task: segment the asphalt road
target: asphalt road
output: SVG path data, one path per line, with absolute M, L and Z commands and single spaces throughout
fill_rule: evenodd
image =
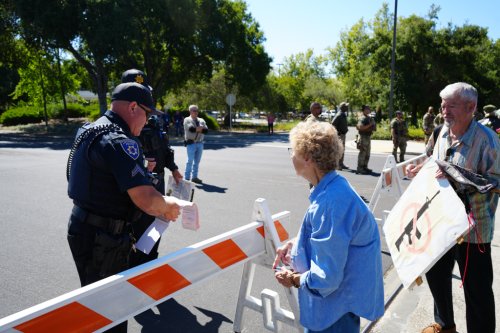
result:
M 66 240 L 67 221 L 72 205 L 66 193 L 65 167 L 72 138 L 37 138 L 0 134 L 0 214 L 2 254 L 0 262 L 0 318 L 4 317 L 75 289 L 79 287 L 78 278 Z M 199 175 L 205 183 L 198 186 L 194 198 L 200 208 L 201 228 L 196 232 L 183 229 L 176 225 L 169 227 L 160 244 L 160 255 L 171 252 L 250 223 L 254 201 L 258 198 L 265 198 L 272 214 L 289 209 L 292 215 L 290 234 L 296 234 L 308 202 L 308 183 L 296 176 L 288 154 L 288 137 L 285 133 L 271 136 L 263 134 L 234 134 L 225 133 L 208 135 Z M 191 289 L 143 315 L 129 321 L 129 332 L 231 332 L 242 270 L 241 264 Z M 353 170 L 341 171 L 363 198 L 370 199 L 379 175 L 356 175 Z M 258 267 L 253 289 L 256 296 L 265 288 L 281 291 L 281 287 L 275 283 L 272 272 Z M 261 315 L 247 309 L 244 316 L 246 332 L 264 332 Z M 173 139 L 176 161 L 180 169 L 184 170 L 186 153 L 179 140 Z M 387 155 L 374 153 L 369 166 L 374 170 L 381 170 Z M 357 150 L 347 147 L 345 163 L 355 169 L 357 159 Z M 393 203 L 386 200 L 378 205 L 378 211 L 392 207 Z M 385 270 L 390 266 L 390 258 L 383 255 Z M 348 139 L 355 134 L 351 129 Z M 287 300 L 282 296 L 282 304 Z

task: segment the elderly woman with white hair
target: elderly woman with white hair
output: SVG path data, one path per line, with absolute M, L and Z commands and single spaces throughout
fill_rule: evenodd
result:
M 373 321 L 384 313 L 384 299 L 379 230 L 373 216 L 366 204 L 349 184 L 347 180 L 336 171 L 342 151 L 342 144 L 334 127 L 327 123 L 313 122 L 301 122 L 290 132 L 291 154 L 293 165 L 297 174 L 305 179 L 313 185 L 309 198 L 311 203 L 305 214 L 298 236 L 278 249 L 274 265 L 276 269 L 281 262 L 290 268 L 281 267 L 275 274 L 277 281 L 284 286 L 298 288 L 300 315 L 300 322 L 305 328 L 305 332 L 360 332 L 360 316 Z

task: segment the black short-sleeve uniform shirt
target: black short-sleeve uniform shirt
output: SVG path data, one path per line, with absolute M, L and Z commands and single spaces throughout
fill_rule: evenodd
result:
M 73 199 L 74 204 L 100 216 L 129 220 L 136 208 L 126 190 L 143 185 L 152 185 L 147 175 L 142 150 L 138 141 L 132 134 L 127 124 L 115 113 L 108 111 L 95 122 L 81 128 L 77 136 L 86 130 L 98 132 L 98 128 L 110 127 L 110 130 L 96 136 L 90 135 L 82 142 L 74 152 L 74 157 L 70 167 L 70 171 L 68 191 L 69 197 Z M 117 126 L 111 127 L 112 123 Z

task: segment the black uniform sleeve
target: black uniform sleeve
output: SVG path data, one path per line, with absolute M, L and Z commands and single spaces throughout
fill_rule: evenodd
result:
M 100 143 L 101 144 L 100 149 L 102 152 L 102 157 L 110 169 L 115 178 L 120 190 L 124 192 L 131 188 L 143 185 L 151 185 L 151 183 L 147 176 L 147 171 L 145 167 L 141 149 L 140 148 L 138 142 L 125 136 L 101 140 Z

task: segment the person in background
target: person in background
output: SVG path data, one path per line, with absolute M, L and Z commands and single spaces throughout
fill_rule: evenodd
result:
M 164 197 L 152 185 L 145 166 L 142 151 L 136 139 L 154 108 L 154 104 L 150 90 L 139 83 L 122 83 L 115 88 L 111 97 L 111 109 L 93 123 L 88 123 L 78 130 L 67 164 L 68 194 L 74 204 L 69 221 L 67 238 L 82 287 L 109 276 L 116 274 L 129 268 L 129 257 L 133 244 L 131 237 L 133 225 L 144 213 L 170 220 L 176 220 L 181 209 L 173 198 Z M 109 332 L 127 332 L 127 321 L 109 329 Z
M 197 105 L 190 105 L 189 108 L 190 116 L 185 118 L 184 121 L 185 142 L 187 149 L 187 155 L 188 159 L 186 164 L 185 175 L 185 180 L 190 180 L 195 183 L 201 184 L 202 180 L 198 178 L 198 172 L 204 145 L 203 143 L 205 134 L 208 132 L 208 128 L 204 119 L 198 117 L 198 112 L 199 110 Z
M 392 154 L 394 157 L 396 162 L 398 162 L 397 155 L 397 149 L 399 148 L 400 151 L 399 162 L 400 163 L 404 161 L 404 157 L 406 150 L 407 144 L 408 128 L 406 122 L 403 118 L 403 113 L 399 110 L 395 112 L 396 118 L 393 119 L 390 124 L 392 141 L 393 141 L 393 149 Z
M 434 121 L 434 127 L 437 127 L 443 124 L 444 123 L 444 119 L 442 113 L 442 109 L 440 106 L 438 114 L 435 116 Z
M 184 135 L 183 134 L 183 119 L 184 121 L 182 114 L 177 110 L 174 115 L 173 118 L 175 130 L 175 133 L 176 137 Z
M 483 109 L 485 116 L 484 118 L 480 120 L 480 123 L 490 128 L 494 131 L 498 133 L 500 128 L 500 120 L 498 116 L 498 111 L 496 110 L 496 106 L 490 104 L 485 106 L 484 105 Z
M 165 168 L 169 169 L 173 177 L 177 183 L 182 179 L 182 175 L 179 171 L 175 162 L 174 151 L 170 146 L 168 133 L 169 119 L 168 113 L 153 109 L 152 115 L 150 115 L 146 124 L 143 128 L 139 137 L 145 156 L 148 160 L 156 163 L 153 171 L 158 181 L 156 189 L 165 195 Z M 148 78 L 143 71 L 135 69 L 130 69 L 122 73 L 122 83 L 131 82 L 139 83 L 146 87 L 152 92 L 152 88 L 149 84 Z
M 341 140 L 342 144 L 342 153 L 339 162 L 339 170 L 348 169 L 348 168 L 344 163 L 345 144 L 346 140 L 346 134 L 348 131 L 348 127 L 347 114 L 349 103 L 345 102 L 341 102 L 339 106 L 339 111 L 335 115 L 332 121 L 332 125 L 336 128 L 338 135 Z
M 304 121 L 308 122 L 311 121 L 324 121 L 319 117 L 322 112 L 322 107 L 320 103 L 316 102 L 312 102 L 310 105 L 310 114 L 306 117 Z
M 333 126 L 324 122 L 301 122 L 290 132 L 291 154 L 292 162 L 297 175 L 314 185 L 309 197 L 310 203 L 303 220 L 298 236 L 278 248 L 273 266 L 276 280 L 285 287 L 298 287 L 298 294 L 300 321 L 306 332 L 334 332 L 351 333 L 360 331 L 360 316 L 373 321 L 384 314 L 384 298 L 380 240 L 377 223 L 368 207 L 343 176 L 336 172 L 339 158 L 342 152 L 342 145 Z
M 374 119 L 370 115 L 371 111 L 369 105 L 362 105 L 362 117 L 358 122 L 356 127 L 358 130 L 360 143 L 359 144 L 359 151 L 357 167 L 357 173 L 362 174 L 369 174 L 373 171 L 368 168 L 368 163 L 370 158 L 371 146 L 371 137 L 372 133 L 376 130 L 376 124 Z
M 274 125 L 275 117 L 273 113 L 268 113 L 267 117 L 268 127 L 268 134 L 271 135 L 274 133 L 273 127 Z
M 480 110 L 476 108 L 476 111 L 475 109 L 473 117 L 475 121 L 479 121 L 483 119 L 484 119 L 486 111 L 485 113 L 484 108 L 482 109 L 484 110 Z
M 494 295 L 492 287 L 493 279 L 493 267 L 491 255 L 491 243 L 493 236 L 498 195 L 490 191 L 486 193 L 475 192 L 466 194 L 463 201 L 469 216 L 475 220 L 476 225 L 465 237 L 465 242 L 453 246 L 426 274 L 427 281 L 434 300 L 434 318 L 436 322 L 423 329 L 422 333 L 457 333 L 453 311 L 452 282 L 452 271 L 457 260 L 462 277 L 466 308 L 467 333 L 494 333 L 496 328 Z M 427 145 L 427 151 L 433 150 L 432 157 L 437 160 L 442 160 L 464 168 L 493 182 L 500 182 L 500 142 L 496 133 L 472 119 L 477 105 L 477 90 L 468 83 L 458 82 L 446 86 L 440 93 L 444 124 L 435 142 L 432 136 Z M 406 166 L 407 175 L 411 178 L 415 176 L 424 163 Z M 438 170 L 436 178 L 446 177 L 442 170 Z
M 138 138 L 141 144 L 144 156 L 148 162 L 148 171 L 150 174 L 152 183 L 156 190 L 165 196 L 165 168 L 169 169 L 174 179 L 177 183 L 182 179 L 182 175 L 179 171 L 174 159 L 174 151 L 169 144 L 168 129 L 169 120 L 165 113 L 154 109 L 152 113 L 149 117 Z M 130 254 L 130 267 L 134 267 L 158 258 L 159 254 L 158 250 L 161 238 L 154 245 L 149 254 L 146 254 L 141 251 L 135 251 Z M 143 71 L 135 69 L 130 69 L 122 73 L 122 83 L 135 82 L 141 84 L 147 88 L 152 92 L 152 88 L 149 84 L 148 78 Z M 143 213 L 140 219 L 134 223 L 133 234 L 134 238 L 138 240 L 154 221 L 156 217 Z
M 434 108 L 431 106 L 429 106 L 428 110 L 423 117 L 423 120 L 422 125 L 425 137 L 424 141 L 425 145 L 426 145 L 429 139 L 432 134 L 435 127 L 434 122 L 435 116 L 434 112 Z

